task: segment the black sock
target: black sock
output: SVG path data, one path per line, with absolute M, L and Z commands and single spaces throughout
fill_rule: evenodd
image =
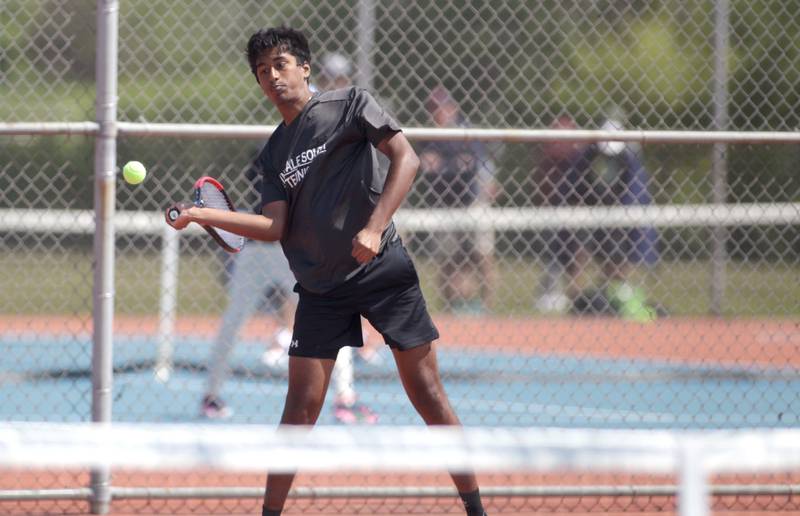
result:
M 281 509 L 275 510 L 266 509 L 268 508 L 264 505 L 262 505 L 262 516 L 280 516 L 281 514 Z
M 459 493 L 465 508 L 467 516 L 484 516 L 485 514 L 482 504 L 479 489 L 476 489 L 475 491 L 467 493 Z

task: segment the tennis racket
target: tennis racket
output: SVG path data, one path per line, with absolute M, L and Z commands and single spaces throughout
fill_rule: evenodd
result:
M 229 197 L 220 183 L 212 177 L 204 176 L 197 180 L 194 186 L 194 206 L 231 211 L 236 211 Z M 222 248 L 231 253 L 239 252 L 244 246 L 245 238 L 237 234 L 207 225 L 201 225 Z M 180 214 L 180 209 L 177 207 L 172 207 L 167 214 L 171 221 L 177 220 Z

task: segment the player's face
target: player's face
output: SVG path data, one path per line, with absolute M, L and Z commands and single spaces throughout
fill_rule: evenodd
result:
M 309 95 L 307 79 L 310 74 L 310 67 L 308 63 L 298 64 L 296 57 L 289 53 L 283 52 L 278 48 L 273 48 L 263 54 L 256 60 L 256 76 L 263 93 L 276 105 L 282 105 L 307 100 Z

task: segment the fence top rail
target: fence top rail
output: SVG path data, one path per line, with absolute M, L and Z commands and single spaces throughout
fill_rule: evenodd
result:
M 604 141 L 621 141 L 645 144 L 711 144 L 715 143 L 738 144 L 800 144 L 800 131 L 731 131 L 639 130 L 594 130 L 584 129 L 564 130 L 518 128 L 512 129 L 407 127 L 402 130 L 410 140 L 443 141 L 475 140 L 491 142 L 526 143 L 557 141 L 589 142 Z M 117 122 L 116 127 L 119 135 L 125 137 L 166 137 L 189 138 L 250 139 L 261 140 L 268 138 L 276 127 L 272 125 L 148 123 Z M 12 136 L 19 135 L 95 135 L 99 133 L 99 124 L 95 122 L 1 122 L 0 135 Z
M 646 143 L 732 143 L 738 144 L 775 143 L 800 143 L 800 132 L 708 131 L 694 131 L 622 130 L 618 131 L 598 130 L 507 129 L 459 128 L 421 128 L 407 127 L 402 130 L 410 140 L 442 141 L 453 141 L 476 140 L 492 142 L 526 143 L 557 141 L 593 142 L 600 141 L 620 141 Z M 275 126 L 255 125 L 251 126 L 210 124 L 146 124 L 121 122 L 118 127 L 121 135 L 148 137 L 198 137 L 264 139 L 272 134 Z
M 84 135 L 93 136 L 99 134 L 99 124 L 95 122 L 90 122 L 0 122 L 0 136 L 34 136 L 71 135 Z

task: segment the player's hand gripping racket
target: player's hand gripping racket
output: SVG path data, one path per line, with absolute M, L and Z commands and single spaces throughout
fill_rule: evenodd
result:
M 205 176 L 197 180 L 194 186 L 194 206 L 231 211 L 235 211 L 232 202 L 221 184 L 213 178 Z M 233 253 L 239 252 L 243 248 L 245 240 L 242 236 L 217 228 L 207 225 L 201 225 L 221 247 L 227 251 Z M 170 221 L 176 221 L 180 214 L 180 207 L 173 207 L 168 210 L 167 215 Z

